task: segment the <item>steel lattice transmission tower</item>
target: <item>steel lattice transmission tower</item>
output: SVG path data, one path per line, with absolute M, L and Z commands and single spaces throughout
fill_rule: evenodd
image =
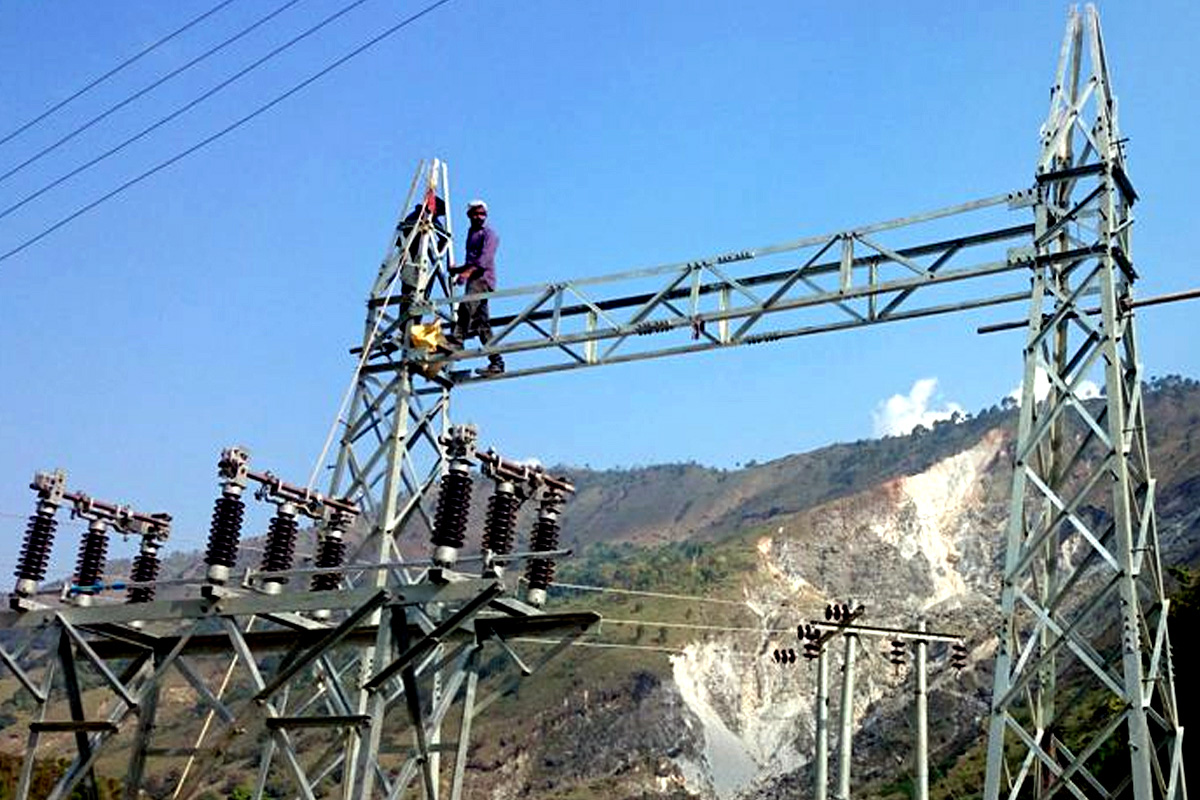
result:
M 1141 369 L 1131 303 L 1136 274 L 1131 247 L 1132 207 L 1137 198 L 1127 174 L 1113 93 L 1096 9 L 1069 15 L 1037 168 L 1030 315 L 1002 589 L 1003 623 L 996 660 L 985 797 L 1048 797 L 1064 790 L 1078 797 L 1127 797 L 1130 783 L 1135 800 L 1186 797 L 1162 569 L 1155 515 L 1155 484 L 1149 468 Z
M 366 512 L 373 518 L 372 547 L 381 562 L 400 556 L 395 537 L 415 517 L 432 529 L 432 511 L 425 505 L 446 457 L 441 439 L 449 425 L 449 383 L 427 384 L 411 367 L 413 358 L 422 355 L 411 340 L 411 326 L 429 312 L 428 297 L 437 290 L 447 297 L 453 232 L 435 216 L 435 204 L 439 198 L 449 207 L 447 167 L 435 158 L 418 166 L 395 232 L 390 233 L 385 256 L 368 297 L 365 327 L 349 410 L 341 423 L 340 445 L 330 483 L 330 494 L 360 497 Z M 419 200 L 421 209 L 414 224 L 405 225 L 406 211 Z M 386 355 L 388 364 L 370 366 L 373 356 Z

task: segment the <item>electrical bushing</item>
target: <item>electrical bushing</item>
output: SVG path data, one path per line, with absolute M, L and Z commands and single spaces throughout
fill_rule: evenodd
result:
M 457 563 L 458 553 L 464 543 L 472 490 L 471 468 L 474 462 L 477 431 L 473 425 L 451 426 L 448 433 L 439 440 L 445 447 L 448 464 L 441 480 L 432 534 L 433 562 L 436 567 L 451 568 Z
M 528 563 L 525 576 L 528 586 L 527 602 L 536 607 L 542 607 L 546 600 L 546 591 L 553 581 L 555 570 L 555 563 L 552 559 L 535 557 L 537 553 L 553 551 L 558 548 L 561 510 L 565 495 L 557 486 L 549 485 L 544 490 L 531 535 L 530 549 L 535 555 Z
M 330 513 L 324 534 L 319 543 L 314 565 L 319 569 L 330 570 L 341 567 L 344 562 L 346 546 L 344 536 L 353 519 L 351 514 L 335 509 Z M 329 572 L 313 576 L 310 587 L 314 591 L 332 591 L 338 589 L 343 577 L 341 573 Z
M 29 518 L 22 546 L 14 573 L 17 579 L 13 594 L 20 597 L 29 597 L 37 592 L 38 584 L 45 578 L 58 522 L 54 517 L 63 500 L 65 489 L 65 475 L 61 470 L 50 473 L 37 473 L 29 487 L 39 495 L 35 512 Z
M 83 535 L 77 561 L 74 579 L 76 604 L 89 605 L 91 601 L 91 596 L 97 593 L 102 580 L 106 564 L 108 542 L 107 523 L 101 519 L 90 519 L 87 531 Z
M 225 584 L 236 564 L 244 515 L 244 502 L 241 498 L 247 484 L 249 455 L 244 449 L 234 447 L 223 451 L 218 466 L 218 473 L 222 481 L 222 494 L 215 502 L 205 559 L 208 582 L 215 584 Z

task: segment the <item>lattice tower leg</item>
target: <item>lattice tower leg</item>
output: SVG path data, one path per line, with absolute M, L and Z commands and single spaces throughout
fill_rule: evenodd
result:
M 1167 625 L 1167 611 L 1154 508 L 1154 484 L 1148 460 L 1141 373 L 1131 303 L 1136 274 L 1131 251 L 1132 206 L 1137 197 L 1128 178 L 1097 15 L 1090 5 L 1084 15 L 1072 11 L 1063 46 L 1037 174 L 1031 303 L 1001 598 L 1002 624 L 996 662 L 984 797 L 1048 797 L 1065 790 L 1079 797 L 1131 796 L 1137 800 L 1186 797 Z

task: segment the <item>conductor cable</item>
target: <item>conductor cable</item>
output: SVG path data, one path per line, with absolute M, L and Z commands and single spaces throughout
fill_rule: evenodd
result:
M 255 118 L 353 58 L 450 1 L 446 0 L 437 0 L 401 21 L 344 55 L 277 97 L 181 152 L 148 169 L 54 223 L 40 232 L 0 255 L 0 263 L 21 252 L 99 205 L 217 140 Z
M 60 109 L 125 68 L 223 8 L 231 4 L 235 0 L 224 0 L 169 34 L 151 44 L 133 56 L 129 57 L 107 72 L 91 81 L 71 95 L 55 104 L 37 116 L 0 139 L 0 145 L 7 142 Z
M 355 0 L 266 54 L 204 92 L 197 97 L 128 138 L 104 152 L 22 198 L 0 212 L 0 220 L 64 182 L 103 161 L 171 121 L 175 119 L 234 83 L 266 62 L 335 21 L 368 0 Z M 264 110 L 290 94 L 289 91 L 258 111 Z M 191 148 L 183 153 L 191 152 Z
M 87 121 L 9 170 L 0 175 L 0 183 L 77 136 L 112 114 L 166 82 L 247 35 L 301 0 L 289 0 L 242 30 L 179 67 L 171 71 Z

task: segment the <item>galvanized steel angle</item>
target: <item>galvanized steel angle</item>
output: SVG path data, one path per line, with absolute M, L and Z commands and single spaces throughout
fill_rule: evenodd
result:
M 1077 202 L 1066 212 L 1058 214 L 1058 219 L 1033 241 L 1035 247 L 1042 248 L 1071 223 L 1076 222 L 1090 204 L 1106 191 L 1106 187 L 1102 184 L 1097 186 L 1081 200 Z
M 358 608 L 351 612 L 343 621 L 308 648 L 295 647 L 285 658 L 286 666 L 282 667 L 269 683 L 263 685 L 254 697 L 255 701 L 262 702 L 267 700 L 293 677 L 315 660 L 325 655 L 346 637 L 366 618 L 390 600 L 389 592 L 380 590 Z
M 217 715 L 221 717 L 224 722 L 231 724 L 234 720 L 234 714 L 204 683 L 203 681 L 187 662 L 185 658 L 181 657 L 173 662 L 176 669 Z
M 388 416 L 384 411 L 384 404 L 393 401 L 397 385 L 403 380 L 403 376 L 396 374 L 386 385 L 374 375 L 360 376 L 358 389 L 360 405 L 352 419 L 346 420 L 343 441 L 357 442 L 367 431 L 380 428 L 385 422 Z
M 88 758 L 81 762 L 77 760 L 62 777 L 46 800 L 63 800 L 93 766 L 110 744 L 118 739 L 117 734 L 101 732 L 92 737 L 89 742 L 91 752 Z M 166 672 L 180 655 L 184 647 L 196 629 L 196 622 L 186 633 L 180 636 L 178 641 L 169 653 L 158 662 L 158 666 L 140 688 L 142 694 L 154 690 Z M 119 730 L 120 725 L 124 720 L 140 703 L 132 705 L 122 702 L 108 716 L 108 720 Z M 141 663 L 134 677 L 149 660 L 149 652 L 139 656 Z M 23 774 L 22 783 L 26 782 Z
M 1023 448 L 1016 451 L 1014 455 L 1014 463 L 1019 467 L 1027 467 L 1031 454 L 1046 444 L 1049 434 L 1049 428 L 1060 415 L 1066 407 L 1065 403 L 1059 402 L 1052 405 L 1046 402 L 1036 404 L 1044 407 L 1037 410 L 1042 411 L 1041 415 L 1036 417 L 1036 421 Z M 1036 359 L 1036 367 L 1048 374 L 1050 370 L 1047 365 L 1047 360 L 1043 355 Z
M 100 674 L 113 691 L 129 706 L 136 709 L 138 704 L 125 685 L 115 676 L 104 662 L 95 652 L 88 643 L 80 634 L 62 615 L 58 615 L 58 623 L 79 648 Z
M 410 646 L 390 663 L 381 669 L 365 683 L 363 688 L 368 691 L 376 690 L 393 675 L 424 655 L 429 649 L 437 646 L 443 638 L 463 625 L 481 611 L 494 598 L 503 592 L 503 587 L 498 583 L 491 583 L 485 587 L 474 597 Z
M 952 258 L 962 250 L 961 243 L 955 242 L 940 255 L 926 270 L 929 275 L 934 275 Z M 890 313 L 921 287 L 916 285 L 901 292 L 875 316 L 879 319 L 885 319 L 892 314 Z
M 682 271 L 638 308 L 633 313 L 623 325 L 619 326 L 620 334 L 600 356 L 602 362 L 614 353 L 629 336 L 637 332 L 636 328 L 657 308 L 661 305 L 669 306 L 667 299 L 668 295 L 673 291 L 688 277 L 693 277 L 692 295 L 698 297 L 699 288 L 698 279 L 701 273 L 699 268 L 692 268 Z M 685 317 L 682 313 L 675 311 L 678 316 Z
M 1051 502 L 1057 511 L 1049 521 L 1037 520 L 1031 526 L 1039 530 L 1036 535 L 1028 537 L 1022 545 L 1022 551 L 1014 566 L 1011 575 L 1018 575 L 1025 571 L 1038 554 L 1039 550 L 1049 537 L 1057 535 L 1058 527 L 1065 518 L 1074 514 L 1076 505 L 1084 499 L 1103 473 L 1103 469 L 1096 469 L 1091 478 L 1064 507 Z
M 35 699 L 39 704 L 44 703 L 46 699 L 45 695 L 36 687 L 32 680 L 27 674 L 19 665 L 16 658 L 12 655 L 0 643 L 0 658 L 21 684 Z
M 866 318 L 853 309 L 844 298 L 848 292 L 840 290 L 830 290 L 819 285 L 816 281 L 805 276 L 801 276 L 799 280 L 813 292 L 812 298 L 820 298 L 821 303 L 827 302 L 841 309 L 851 318 L 859 322 L 867 322 Z M 865 291 L 860 289 L 855 294 L 857 299 L 872 296 L 877 294 L 868 287 Z
M 737 341 L 770 308 L 780 299 L 787 294 L 794 285 L 804 277 L 804 273 L 814 265 L 841 238 L 835 235 L 828 238 L 806 261 L 803 265 L 782 280 L 779 285 L 761 305 L 760 309 L 748 317 L 733 335 L 732 340 Z
M 1035 600 L 1022 591 L 1017 593 L 1017 597 L 1039 620 L 1056 637 L 1047 651 L 1031 664 L 1030 674 L 1058 650 L 1065 646 L 1116 696 L 1128 702 L 1132 700 L 1127 694 L 1119 679 L 1111 674 L 1099 653 L 1095 652 L 1087 641 L 1076 639 L 1075 632 L 1099 607 L 1102 601 L 1112 589 L 1111 582 L 1089 602 L 1067 629 L 1062 628 Z
M 1163 599 L 1157 626 L 1154 631 L 1153 644 L 1146 672 L 1145 686 L 1142 687 L 1141 704 L 1142 708 L 1149 708 L 1154 695 L 1156 686 L 1160 682 L 1162 674 L 1161 668 L 1164 654 L 1169 657 L 1168 642 L 1168 627 L 1167 622 L 1170 603 L 1170 599 Z M 1143 619 L 1142 624 L 1146 631 L 1150 630 L 1147 620 Z M 1172 709 L 1172 715 L 1176 710 Z
M 1086 126 L 1083 117 L 1079 115 L 1074 118 L 1074 127 L 1086 143 L 1084 151 L 1078 159 L 1076 163 L 1084 163 L 1089 156 L 1094 155 L 1101 159 L 1104 149 L 1096 139 L 1092 128 Z M 1084 91 L 1083 98 L 1084 103 L 1094 93 L 1095 81 L 1094 79 Z M 1097 119 L 1090 121 L 1093 126 L 1103 123 L 1103 115 L 1098 115 Z M 1079 108 L 1082 110 L 1082 103 Z
M 716 265 L 710 264 L 705 264 L 704 268 L 716 276 L 721 283 L 743 295 L 750 301 L 753 306 L 761 308 L 763 304 L 761 298 L 743 285 L 740 281 L 730 276 L 727 272 Z
M 1105 788 L 1086 766 L 1088 761 L 1116 732 L 1119 727 L 1125 722 L 1129 712 L 1125 711 L 1115 716 L 1098 732 L 1077 756 L 1060 740 L 1055 740 L 1058 750 L 1065 755 L 1068 762 L 1067 768 L 1056 778 L 1056 782 L 1046 789 L 1046 797 L 1052 797 L 1056 791 L 1057 784 L 1068 782 L 1077 771 L 1099 796 L 1111 796 L 1110 792 Z
M 638 308 L 634 312 L 623 327 L 636 325 L 642 321 L 662 303 L 668 299 L 668 295 L 676 289 L 686 278 L 693 277 L 692 293 L 697 295 L 699 288 L 698 279 L 701 274 L 700 268 L 680 272 L 647 300 Z
M 500 330 L 493 335 L 491 342 L 502 342 L 514 330 L 524 323 L 529 315 L 541 308 L 546 301 L 559 296 L 570 285 L 549 285 L 543 289 L 541 293 Z M 557 299 L 556 303 L 561 304 L 561 299 Z
M 1094 287 L 1102 267 L 1099 263 L 1095 263 L 1092 270 L 1084 279 L 1080 280 L 1072 290 L 1064 295 L 1052 281 L 1044 280 L 1046 293 L 1055 300 L 1055 309 L 1049 320 L 1044 321 L 1039 332 L 1029 345 L 1040 344 L 1049 333 L 1057 330 L 1060 325 L 1073 323 L 1087 333 L 1103 339 L 1102 328 L 1092 324 L 1089 319 L 1089 315 L 1079 310 L 1079 303 L 1082 295 L 1100 291 Z
M 860 234 L 855 234 L 853 238 L 884 256 L 890 261 L 900 264 L 920 276 L 930 276 L 929 270 L 907 257 Z
M 1069 101 L 1064 101 L 1061 94 L 1056 98 L 1064 104 L 1059 110 L 1054 129 L 1045 143 L 1038 165 L 1038 171 L 1043 172 L 1047 171 L 1051 163 L 1061 151 L 1064 139 L 1069 137 L 1074 129 L 1082 129 L 1079 119 L 1086 104 L 1094 92 L 1097 83 L 1093 80 L 1088 81 L 1079 95 Z
M 528 320 L 525 324 L 534 330 L 548 341 L 552 343 L 569 357 L 581 364 L 587 363 L 587 358 L 576 352 L 570 345 L 575 342 L 566 342 L 560 341 L 561 336 L 559 333 L 548 331 L 540 326 L 536 321 Z
M 575 631 L 568 631 L 559 642 L 554 645 L 535 662 L 530 668 L 531 674 L 536 672 L 556 657 L 565 649 L 588 632 L 586 627 Z M 505 681 L 490 694 L 476 704 L 474 713 L 479 714 L 496 701 L 505 696 L 520 683 L 522 676 L 512 676 Z
M 1157 529 L 1155 512 L 1156 478 L 1143 483 L 1145 494 L 1140 500 L 1135 492 L 1130 499 L 1131 508 L 1137 510 L 1138 532 L 1132 555 L 1132 568 L 1136 576 L 1140 574 L 1145 552 L 1153 548 L 1154 557 L 1151 561 L 1152 565 L 1158 566 L 1158 553 Z M 1155 570 L 1154 578 L 1156 594 L 1160 597 L 1164 595 L 1160 574 Z
M 296 752 L 286 731 L 279 729 L 269 729 L 269 734 L 276 742 L 305 800 L 315 800 L 312 785 L 297 757 Z M 244 665 L 247 672 L 250 676 L 253 687 L 261 693 L 266 685 L 243 633 L 235 621 L 229 618 L 221 618 L 235 651 Z M 255 722 L 259 729 L 266 728 L 265 719 L 279 717 L 274 704 L 267 698 L 260 701 L 247 701 L 242 710 L 253 712 Z M 241 735 L 249 739 L 249 732 L 239 732 L 232 724 L 227 727 L 227 734 Z
M 1031 759 L 1035 758 L 1041 762 L 1056 779 L 1061 777 L 1063 770 L 1053 758 L 1042 749 L 1038 740 L 1013 718 L 1008 717 L 1009 729 L 1013 731 L 1026 747 L 1027 751 L 1020 774 L 1021 779 L 1014 782 L 1010 796 L 1014 799 L 1020 796 L 1024 796 L 1021 791 L 1024 776 L 1028 773 Z M 1072 782 L 1067 781 L 1066 788 L 1080 800 L 1090 800 L 1086 794 Z
M 1072 527 L 1090 543 L 1093 549 L 1103 557 L 1118 574 L 1122 571 L 1118 562 L 1094 535 L 1085 523 L 1074 513 L 1068 508 L 1060 496 L 1044 482 L 1038 474 L 1030 468 L 1026 467 L 1027 478 L 1032 481 L 1044 497 L 1065 514 Z M 1105 461 L 1106 465 L 1111 458 L 1111 454 Z

